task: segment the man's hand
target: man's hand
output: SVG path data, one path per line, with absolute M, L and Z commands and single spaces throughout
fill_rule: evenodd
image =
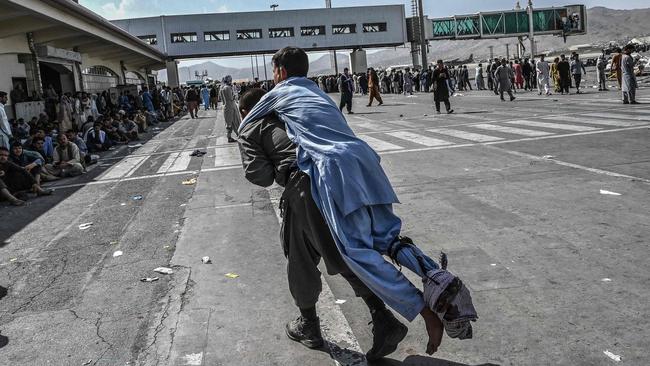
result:
M 36 165 L 35 163 L 34 163 L 30 163 L 32 164 L 29 164 L 24 167 L 26 169 L 24 170 L 30 171 L 37 166 Z
M 427 346 L 426 353 L 430 355 L 436 352 L 441 343 L 444 328 L 442 323 L 436 314 L 432 312 L 427 306 L 419 313 L 424 319 L 426 328 L 429 338 Z

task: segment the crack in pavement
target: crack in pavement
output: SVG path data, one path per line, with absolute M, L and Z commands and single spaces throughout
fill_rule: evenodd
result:
M 103 358 L 106 353 L 114 348 L 113 344 L 112 344 L 105 339 L 100 333 L 102 315 L 100 312 L 100 316 L 97 319 L 95 323 L 96 333 L 97 336 L 101 341 L 109 346 L 104 352 L 102 352 L 98 359 L 93 362 L 93 365 L 95 365 Z

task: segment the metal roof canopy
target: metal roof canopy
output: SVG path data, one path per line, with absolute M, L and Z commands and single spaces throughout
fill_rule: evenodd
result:
M 530 36 L 529 16 L 526 9 L 488 12 L 465 15 L 458 15 L 444 18 L 430 19 L 431 26 L 427 28 L 427 40 L 442 40 L 449 39 L 453 40 L 497 38 Z M 554 7 L 533 9 L 533 35 L 564 35 L 568 36 L 586 34 L 587 30 L 586 9 L 585 5 L 569 5 L 562 7 Z
M 0 22 L 0 38 L 5 38 L 31 32 L 35 43 L 70 50 L 74 49 L 91 57 L 100 58 L 104 57 L 113 61 L 128 61 L 129 65 L 136 68 L 151 67 L 164 67 L 164 61 L 166 57 L 163 53 L 152 47 L 84 7 L 72 1 L 66 0 L 0 0 L 0 6 L 3 10 L 0 20 L 7 20 Z

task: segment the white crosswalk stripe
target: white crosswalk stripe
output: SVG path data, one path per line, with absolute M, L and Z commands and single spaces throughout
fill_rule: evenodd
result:
M 387 121 L 388 123 L 404 127 L 409 128 L 417 128 L 422 127 L 422 124 L 417 122 L 402 120 L 396 120 L 392 121 Z
M 380 152 L 385 151 L 400 150 L 405 148 L 400 146 L 366 135 L 361 136 L 361 138 L 376 151 Z
M 231 146 L 224 147 L 215 147 L 215 159 L 214 166 L 217 167 L 240 165 L 242 162 L 240 152 L 237 146 Z
M 469 127 L 499 132 L 518 135 L 533 137 L 553 135 L 554 133 L 547 132 L 535 130 L 531 130 L 504 126 L 488 124 L 476 124 L 474 125 L 469 125 Z
M 128 157 L 121 161 L 111 168 L 99 178 L 99 180 L 112 179 L 116 179 L 129 176 L 133 174 L 149 157 L 150 156 L 136 156 L 132 157 Z
M 450 145 L 454 143 L 447 141 L 425 136 L 410 132 L 404 131 L 398 131 L 396 132 L 385 133 L 388 135 L 404 140 L 429 147 Z
M 216 138 L 215 145 L 225 145 L 229 144 L 226 136 L 220 136 Z
M 180 154 L 181 153 L 177 152 L 175 153 L 171 153 L 159 168 L 157 172 L 158 173 L 164 173 L 168 171 L 172 166 Z
M 171 166 L 167 171 L 168 172 L 172 172 L 183 171 L 187 169 L 191 160 L 192 157 L 190 155 L 192 151 L 184 151 L 179 154 Z
M 447 129 L 431 129 L 427 131 L 435 133 L 467 140 L 478 142 L 486 142 L 503 140 L 503 138 L 494 136 L 486 135 L 464 131 L 459 130 Z
M 380 122 L 378 122 L 359 121 L 361 122 L 356 122 L 349 125 L 353 128 L 357 128 L 360 127 L 370 131 L 376 132 L 390 130 L 394 128 L 378 123 Z
M 642 125 L 647 123 L 639 121 L 637 122 L 626 120 L 601 119 L 594 117 L 583 117 L 565 116 L 560 117 L 542 117 L 539 119 L 551 120 L 558 121 L 558 120 L 571 122 L 576 123 L 581 123 L 598 125 L 618 127 L 628 127 Z
M 600 117 L 604 118 L 619 119 L 629 119 L 633 120 L 650 121 L 650 116 L 636 116 L 617 113 L 590 113 L 585 115 L 586 116 Z
M 586 131 L 592 131 L 600 129 L 595 127 L 574 125 L 566 124 L 555 123 L 545 122 L 541 122 L 525 120 L 517 120 L 515 121 L 509 121 L 504 123 L 513 124 L 534 127 L 554 129 L 583 132 Z
M 156 149 L 160 146 L 161 142 L 161 141 L 154 140 L 148 142 L 144 145 L 138 148 L 134 153 L 134 154 L 139 155 L 147 155 L 152 153 L 156 151 Z

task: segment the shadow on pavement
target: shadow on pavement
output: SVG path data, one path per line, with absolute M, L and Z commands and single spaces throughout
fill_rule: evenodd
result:
M 481 364 L 473 365 L 462 363 L 455 362 L 437 358 L 418 355 L 408 356 L 402 361 L 386 358 L 376 361 L 367 363 L 368 365 L 377 366 L 395 366 L 399 365 L 408 366 L 499 366 L 498 364 L 486 363 Z
M 7 337 L 0 334 L 0 349 L 7 345 L 9 341 Z M 7 289 L 4 287 L 0 286 L 0 300 L 7 295 Z

